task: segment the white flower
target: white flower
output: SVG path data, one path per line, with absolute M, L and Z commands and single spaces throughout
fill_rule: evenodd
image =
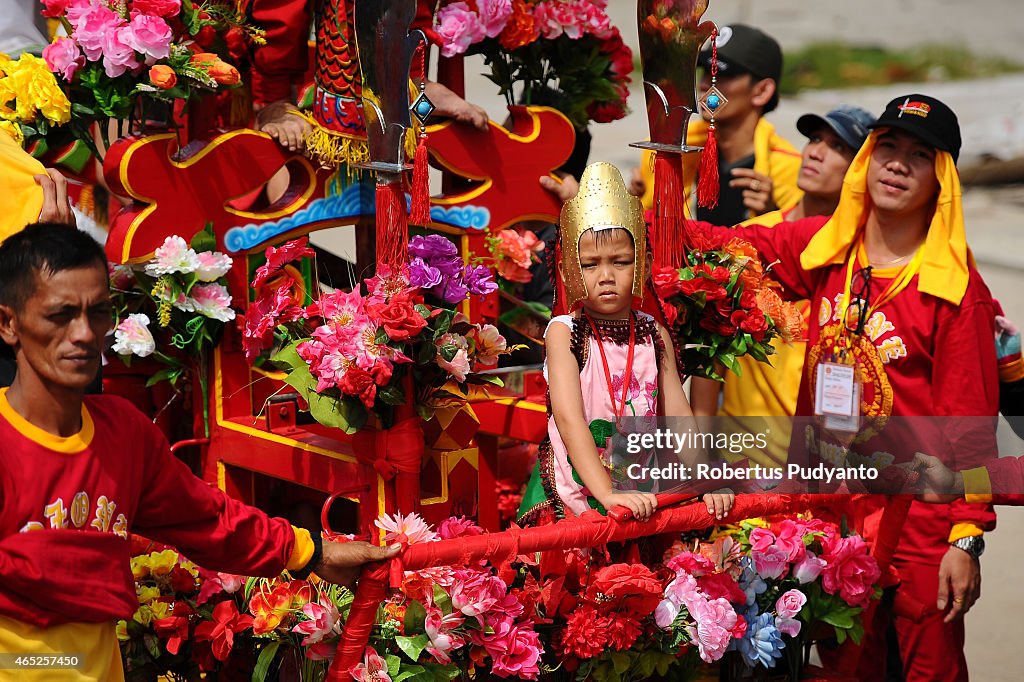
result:
M 203 284 L 192 287 L 190 296 L 184 303 L 178 307 L 189 312 L 197 312 L 207 317 L 224 322 L 232 321 L 235 317 L 235 312 L 231 307 L 231 295 L 223 285 L 217 284 Z
M 199 266 L 195 271 L 199 281 L 206 282 L 213 282 L 222 277 L 232 268 L 232 259 L 225 254 L 218 252 L 202 252 L 197 255 L 199 262 Z
M 475 335 L 476 347 L 475 351 L 477 362 L 483 365 L 495 365 L 498 361 L 499 355 L 503 353 L 507 348 L 507 344 L 506 340 L 495 326 L 488 324 L 484 324 L 477 330 Z
M 156 347 L 154 339 L 148 328 L 150 320 L 146 314 L 137 313 L 130 315 L 119 323 L 115 331 L 115 342 L 112 347 L 113 351 L 121 355 L 136 355 L 140 357 L 146 357 L 153 353 Z
M 437 365 L 448 373 L 458 382 L 464 382 L 471 368 L 468 352 L 468 343 L 465 337 L 457 334 L 447 333 L 435 342 L 438 347 L 438 353 L 435 359 Z M 454 346 L 458 349 L 450 361 L 445 359 L 443 352 L 444 346 Z
M 153 259 L 145 265 L 145 273 L 155 277 L 173 273 L 189 274 L 196 271 L 200 266 L 200 260 L 195 251 L 188 246 L 184 239 L 178 236 L 168 236 L 162 246 L 156 249 Z

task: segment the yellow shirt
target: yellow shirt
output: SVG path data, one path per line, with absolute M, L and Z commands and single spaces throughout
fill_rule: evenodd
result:
M 776 353 L 770 356 L 771 364 L 759 362 L 746 355 L 738 359 L 742 374 L 738 376 L 727 372 L 723 388 L 723 403 L 718 415 L 723 417 L 781 417 L 770 422 L 771 431 L 768 435 L 768 446 L 764 453 L 752 451 L 746 453 L 759 464 L 778 467 L 786 462 L 791 432 L 791 422 L 780 418 L 791 417 L 795 414 L 807 343 L 803 340 L 784 343 L 777 338 L 773 343 Z M 785 221 L 786 211 L 776 211 L 758 217 L 745 223 L 773 227 Z M 804 321 L 803 326 L 805 336 L 810 308 L 808 301 L 801 301 L 798 305 Z
M 754 135 L 754 171 L 773 179 L 773 196 L 776 206 L 783 210 L 791 208 L 797 204 L 802 197 L 802 192 L 796 187 L 801 161 L 800 152 L 790 143 L 779 135 L 772 124 L 763 117 L 758 120 Z M 654 153 L 645 151 L 641 165 L 641 171 L 645 186 L 645 193 L 642 198 L 645 209 L 652 209 L 654 194 Z M 683 175 L 684 187 L 690 188 L 688 196 L 692 195 L 701 154 L 683 154 Z M 708 124 L 702 119 L 696 118 L 688 125 L 686 145 L 703 146 L 707 138 Z
M 33 178 L 34 175 L 47 173 L 44 166 L 21 148 L 19 144 L 7 133 L 0 131 L 0 188 L 4 188 L 0 192 L 0 241 L 21 230 L 27 225 L 36 222 L 43 205 L 43 191 Z

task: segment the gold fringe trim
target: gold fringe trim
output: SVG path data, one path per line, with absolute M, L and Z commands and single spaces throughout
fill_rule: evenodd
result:
M 367 163 L 371 160 L 368 142 L 365 138 L 354 137 L 326 129 L 307 113 L 292 111 L 291 114 L 300 116 L 310 124 L 312 130 L 305 139 L 305 146 L 309 156 L 324 167 L 332 168 Z M 408 159 L 413 159 L 417 145 L 417 134 L 413 128 L 406 132 L 405 150 Z

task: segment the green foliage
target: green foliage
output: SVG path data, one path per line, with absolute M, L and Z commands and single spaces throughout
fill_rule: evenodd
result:
M 963 47 L 945 43 L 924 45 L 904 50 L 891 50 L 875 46 L 853 45 L 842 42 L 821 42 L 811 44 L 792 53 L 787 52 L 780 88 L 783 94 L 792 94 L 809 89 L 833 89 L 887 84 L 899 82 L 939 82 L 985 78 L 1001 74 L 1020 71 L 1024 66 L 1004 58 L 981 56 Z

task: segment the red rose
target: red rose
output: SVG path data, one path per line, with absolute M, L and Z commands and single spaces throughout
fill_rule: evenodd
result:
M 666 303 L 664 306 L 664 315 L 666 326 L 670 327 L 674 326 L 679 316 L 679 308 L 671 303 Z M 684 320 L 685 322 L 685 315 Z
M 627 612 L 634 617 L 641 618 L 651 614 L 662 599 L 662 588 L 661 583 L 653 572 L 643 564 L 616 564 L 600 569 L 595 575 L 588 592 L 595 597 L 599 594 L 604 595 L 610 601 L 602 601 L 602 610 Z
M 698 252 L 707 252 L 719 250 L 726 244 L 726 237 L 719 236 L 712 227 L 701 223 L 688 222 L 684 232 L 685 246 L 690 250 Z
M 680 290 L 682 294 L 689 297 L 693 297 L 699 293 L 705 293 L 705 300 L 709 302 L 721 300 L 726 298 L 728 294 L 725 288 L 721 286 L 713 280 L 703 276 L 697 276 L 692 279 L 680 282 Z
M 727 574 L 723 573 L 714 573 L 697 578 L 697 583 L 701 590 L 710 598 L 725 598 L 728 602 L 743 604 L 746 598 L 744 592 L 739 587 L 736 581 Z
M 680 284 L 678 271 L 674 268 L 668 267 L 657 267 L 652 277 L 656 294 L 664 300 L 680 291 Z
M 393 297 L 388 303 L 368 306 L 367 311 L 372 318 L 380 322 L 388 336 L 395 341 L 405 341 L 419 334 L 427 325 L 426 320 L 415 310 L 408 294 L 404 293 Z
M 759 308 L 755 308 L 747 314 L 745 318 L 739 326 L 741 330 L 750 334 L 755 340 L 759 342 L 763 340 L 768 329 L 768 325 L 767 320 L 763 312 Z
M 737 327 L 730 322 L 734 311 L 731 306 L 724 302 L 717 304 L 710 310 L 705 310 L 705 316 L 700 322 L 700 326 L 707 330 L 725 337 L 730 337 L 734 335 Z
M 740 307 L 746 310 L 758 308 L 757 298 L 755 292 L 747 290 L 742 293 L 739 300 Z
M 339 384 L 339 387 L 343 394 L 358 397 L 368 409 L 372 409 L 375 401 L 377 386 L 372 375 L 359 367 L 351 367 L 346 371 Z
M 196 588 L 195 577 L 185 569 L 180 566 L 176 566 L 172 571 L 170 577 L 170 587 L 176 592 L 188 594 L 194 592 Z
M 226 32 L 224 37 L 228 50 L 232 57 L 240 60 L 246 55 L 247 47 L 246 37 L 244 31 L 237 26 L 233 26 Z
M 745 310 L 736 310 L 731 314 L 729 319 L 731 324 L 736 327 L 740 327 L 745 320 L 748 314 Z
M 211 48 L 217 37 L 217 33 L 215 28 L 210 25 L 205 25 L 194 35 L 194 41 L 204 48 Z

